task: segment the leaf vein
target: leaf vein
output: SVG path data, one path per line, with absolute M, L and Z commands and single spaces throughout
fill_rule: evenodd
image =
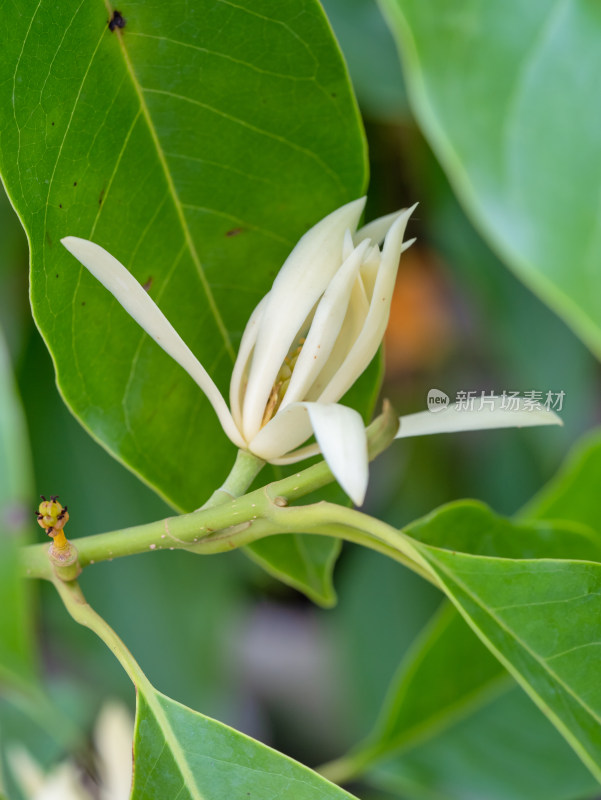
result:
M 139 87 L 142 93 L 162 95 L 177 100 L 195 105 L 240 126 L 280 143 L 306 156 L 317 163 L 334 181 L 340 189 L 344 189 L 341 179 L 316 153 L 280 135 L 254 125 L 244 120 L 196 99 L 168 91 L 149 87 Z

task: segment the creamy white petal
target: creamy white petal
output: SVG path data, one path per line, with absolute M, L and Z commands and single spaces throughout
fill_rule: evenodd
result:
M 517 411 L 502 408 L 503 401 L 502 397 L 495 397 L 493 409 L 485 403 L 483 410 L 476 410 L 479 406 L 479 398 L 474 402 L 475 410 L 460 410 L 457 404 L 453 404 L 438 412 L 425 411 L 401 417 L 399 428 L 395 438 L 405 438 L 431 434 L 478 430 L 563 424 L 560 418 L 553 411 L 542 409 L 528 410 L 524 399 L 522 398 Z
M 341 263 L 343 239 L 347 229 L 355 230 L 365 203 L 365 197 L 346 205 L 324 218 L 302 237 L 284 264 L 274 282 L 258 335 L 250 371 L 243 409 L 244 431 L 245 438 L 250 441 L 260 429 L 266 404 L 278 372 L 301 328 Z
M 318 304 L 311 326 L 293 371 L 287 391 L 282 404 L 282 408 L 293 402 L 304 399 L 313 382 L 329 358 L 341 329 L 346 315 L 352 290 L 364 255 L 370 244 L 366 241 L 354 249 L 330 282 Z
M 233 370 L 230 385 L 230 406 L 232 415 L 238 428 L 242 431 L 242 408 L 243 396 L 250 366 L 249 362 L 256 342 L 260 322 L 263 316 L 269 295 L 269 293 L 262 298 L 251 314 L 243 334 L 235 364 Z
M 380 267 L 377 275 L 370 307 L 362 330 L 345 360 L 319 398 L 319 402 L 335 402 L 344 394 L 368 366 L 380 345 L 387 325 L 402 246 L 403 237 L 408 220 L 416 205 L 399 215 L 389 230 L 382 252 Z
M 277 465 L 288 465 L 320 454 L 320 448 L 318 444 L 314 443 L 298 449 L 284 456 L 277 458 L 273 458 L 270 463 Z
M 366 239 L 370 239 L 377 244 L 381 243 L 384 239 L 392 225 L 400 215 L 406 211 L 405 208 L 400 210 L 375 219 L 365 225 L 354 233 L 353 239 L 356 245 Z
M 248 445 L 248 449 L 253 453 L 266 461 L 278 459 L 297 449 L 312 435 L 312 429 L 308 413 L 301 403 L 295 403 L 277 412 L 273 418 L 266 423 Z
M 369 311 L 369 305 L 360 275 L 359 275 L 353 286 L 350 300 L 342 327 L 331 354 L 328 360 L 312 385 L 305 399 L 311 401 L 318 401 L 324 389 L 330 382 L 345 361 L 357 338 L 362 330 Z M 338 401 L 339 397 L 328 399 L 332 402 Z
M 283 460 L 288 455 L 299 457 L 293 451 L 313 432 L 320 450 L 341 487 L 357 505 L 361 505 L 364 499 L 368 478 L 368 461 L 366 433 L 362 419 L 358 412 L 350 408 L 336 404 L 326 404 L 304 402 L 293 404 L 280 411 L 259 433 L 248 446 L 251 451 L 268 462 L 287 463 Z M 315 453 L 310 444 L 310 455 Z
M 355 248 L 351 232 L 348 228 L 345 232 L 343 240 L 342 255 L 342 260 L 346 260 L 348 258 Z
M 367 300 L 367 306 L 372 296 L 381 260 L 381 253 L 380 248 L 376 243 L 367 254 L 361 267 L 360 273 Z
M 237 428 L 225 401 L 210 376 L 145 290 L 120 262 L 101 247 L 89 241 L 76 237 L 66 237 L 61 240 L 62 244 L 102 283 L 132 317 L 155 341 L 167 353 L 186 371 L 203 391 L 212 405 L 227 436 L 239 447 L 244 447 L 244 441 Z
M 364 500 L 368 482 L 368 454 L 366 433 L 361 415 L 353 409 L 337 404 L 305 403 L 309 414 L 317 442 L 326 461 L 338 483 L 356 505 L 361 506 Z

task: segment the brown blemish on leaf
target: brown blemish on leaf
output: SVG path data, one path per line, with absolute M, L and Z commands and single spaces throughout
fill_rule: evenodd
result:
M 143 285 L 142 283 L 142 287 L 147 293 L 150 289 L 152 285 L 153 281 L 153 277 L 151 275 Z
M 233 237 L 238 235 L 242 233 L 243 232 L 243 228 L 238 227 L 240 228 L 235 228 L 230 230 L 226 232 L 225 236 L 228 237 Z

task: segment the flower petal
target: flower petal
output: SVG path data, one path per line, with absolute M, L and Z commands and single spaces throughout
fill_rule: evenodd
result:
M 363 420 L 357 411 L 342 405 L 304 402 L 292 404 L 279 411 L 249 444 L 250 452 L 271 463 L 289 463 L 287 456 L 294 456 L 294 462 L 301 459 L 300 451 L 291 453 L 314 432 L 320 450 L 338 482 L 357 506 L 363 503 L 368 481 L 368 464 L 367 441 Z M 315 454 L 314 446 L 310 445 L 304 450 L 306 458 Z
M 366 433 L 361 415 L 353 409 L 337 404 L 305 403 L 317 441 L 324 457 L 334 476 L 342 488 L 357 506 L 361 506 L 364 500 L 368 482 L 368 454 Z
M 308 414 L 302 403 L 296 403 L 281 409 L 264 425 L 253 439 L 248 443 L 248 449 L 253 453 L 266 461 L 271 462 L 284 456 L 300 447 L 312 434 L 312 428 Z
M 365 225 L 354 234 L 353 239 L 356 245 L 367 239 L 371 239 L 374 243 L 379 244 L 383 241 L 392 225 L 407 209 L 403 209 L 375 219 Z
M 355 230 L 365 203 L 364 197 L 338 209 L 319 222 L 302 237 L 283 265 L 274 282 L 259 331 L 253 357 L 245 396 L 243 413 L 245 438 L 249 441 L 260 431 L 264 412 L 270 393 L 280 368 L 304 323 L 341 263 L 344 236 L 347 229 Z
M 271 463 L 277 465 L 288 465 L 318 455 L 321 451 L 317 442 L 295 450 L 288 454 L 280 457 L 271 459 Z
M 158 307 L 138 282 L 121 263 L 100 246 L 87 240 L 76 237 L 64 237 L 61 242 L 108 290 L 132 317 L 155 341 L 169 355 L 186 371 L 203 391 L 212 405 L 227 436 L 239 447 L 245 447 L 245 443 L 236 426 L 225 401 L 210 376 Z
M 364 255 L 370 244 L 366 241 L 355 248 L 331 280 L 318 304 L 312 323 L 291 376 L 289 385 L 282 403 L 282 408 L 295 401 L 305 398 L 313 382 L 326 363 L 332 352 L 346 315 L 352 290 Z
M 250 366 L 250 362 L 261 322 L 269 295 L 269 293 L 262 298 L 250 316 L 243 334 L 233 371 L 230 384 L 230 406 L 233 418 L 238 428 L 242 430 L 242 405 L 244 392 Z
M 561 419 L 552 411 L 541 408 L 529 410 L 524 398 L 519 398 L 519 409 L 513 410 L 500 407 L 509 400 L 499 397 L 494 397 L 494 408 L 486 407 L 479 410 L 462 410 L 457 402 L 438 412 L 425 411 L 400 417 L 399 429 L 395 438 L 404 438 L 431 434 L 490 429 L 547 425 L 563 425 Z
M 376 279 L 370 306 L 363 328 L 342 364 L 319 398 L 319 402 L 335 402 L 344 394 L 368 366 L 381 343 L 388 321 L 391 303 L 403 242 L 403 237 L 408 220 L 416 205 L 415 205 L 397 217 L 390 229 L 383 246 L 380 265 Z

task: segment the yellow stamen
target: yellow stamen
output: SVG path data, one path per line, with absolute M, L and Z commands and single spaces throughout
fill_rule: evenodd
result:
M 306 339 L 302 338 L 293 353 L 285 358 L 274 383 L 266 405 L 262 420 L 261 427 L 265 426 L 270 419 L 276 414 L 283 400 L 289 385 L 292 374 L 297 362 L 305 340 Z

